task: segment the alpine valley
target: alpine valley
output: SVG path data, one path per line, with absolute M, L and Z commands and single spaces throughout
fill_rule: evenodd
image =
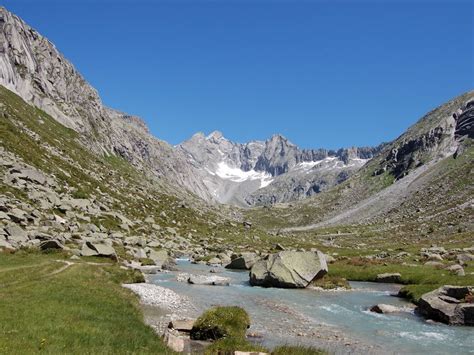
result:
M 474 279 L 474 91 L 463 93 L 427 113 L 397 138 L 374 147 L 351 147 L 351 142 L 339 150 L 300 148 L 278 133 L 264 141 L 237 143 L 226 139 L 221 132 L 197 133 L 175 147 L 153 136 L 141 118 L 104 106 L 97 92 L 51 42 L 11 12 L 0 7 L 0 300 L 0 353 L 175 353 L 218 353 L 222 351 L 256 351 L 282 354 L 343 353 L 467 353 L 474 348 L 472 329 L 460 325 L 474 326 Z M 205 327 L 207 317 L 220 320 L 232 317 L 235 328 L 242 319 L 244 330 L 227 329 L 227 321 L 218 322 L 212 332 Z M 226 306 L 240 306 L 248 311 L 249 316 Z M 273 293 L 277 288 L 290 288 L 283 293 Z M 215 329 L 222 329 L 224 335 L 217 338 Z M 215 304 L 224 306 L 203 312 Z M 393 292 L 404 299 L 387 296 Z M 379 322 L 377 330 L 369 325 Z M 389 334 L 399 334 L 394 341 Z

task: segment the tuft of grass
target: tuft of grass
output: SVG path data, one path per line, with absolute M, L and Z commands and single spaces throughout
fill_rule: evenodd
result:
M 320 287 L 326 290 L 336 289 L 338 288 L 351 289 L 351 287 L 349 283 L 345 278 L 338 276 L 329 275 L 325 275 L 324 277 L 319 279 L 312 282 L 312 286 L 319 287 Z
M 268 352 L 268 350 L 261 346 L 257 345 L 251 343 L 245 339 L 241 338 L 224 338 L 216 341 L 208 347 L 207 347 L 205 351 L 205 355 L 233 355 L 235 351 L 252 352 Z
M 191 332 L 191 338 L 197 340 L 206 340 L 210 339 L 215 340 L 223 338 L 234 338 L 241 339 L 245 338 L 246 332 L 250 324 L 250 319 L 246 311 L 239 307 L 232 306 L 228 307 L 215 307 L 208 310 L 201 315 L 196 321 Z

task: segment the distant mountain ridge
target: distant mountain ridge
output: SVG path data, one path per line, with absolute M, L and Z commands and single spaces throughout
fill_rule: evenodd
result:
M 207 136 L 202 133 L 198 133 L 176 147 L 183 152 L 189 163 L 198 170 L 205 184 L 219 202 L 243 205 L 263 204 L 289 201 L 304 198 L 320 192 L 345 180 L 355 171 L 361 167 L 379 151 L 380 147 L 347 148 L 338 150 L 316 149 L 312 150 L 299 148 L 282 135 L 276 134 L 265 141 L 253 141 L 246 143 L 235 143 L 225 138 L 221 132 L 215 131 Z M 274 182 L 288 181 L 283 191 L 273 188 Z

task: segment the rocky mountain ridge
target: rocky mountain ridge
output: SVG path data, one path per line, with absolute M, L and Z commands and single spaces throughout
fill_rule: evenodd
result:
M 266 204 L 290 201 L 307 197 L 331 187 L 345 180 L 375 155 L 381 147 L 346 148 L 337 150 L 317 149 L 301 149 L 292 143 L 282 135 L 277 134 L 265 141 L 253 141 L 246 143 L 235 143 L 225 138 L 221 132 L 215 131 L 206 136 L 202 133 L 198 133 L 176 147 L 187 157 L 189 163 L 200 173 L 204 182 L 212 192 L 217 200 L 223 203 L 232 203 L 241 205 Z

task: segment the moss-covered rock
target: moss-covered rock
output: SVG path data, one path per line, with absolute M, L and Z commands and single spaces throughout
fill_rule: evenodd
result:
M 195 340 L 215 340 L 223 338 L 244 338 L 247 330 L 250 325 L 250 319 L 246 311 L 239 307 L 215 307 L 204 312 L 196 321 L 191 331 L 191 338 Z

